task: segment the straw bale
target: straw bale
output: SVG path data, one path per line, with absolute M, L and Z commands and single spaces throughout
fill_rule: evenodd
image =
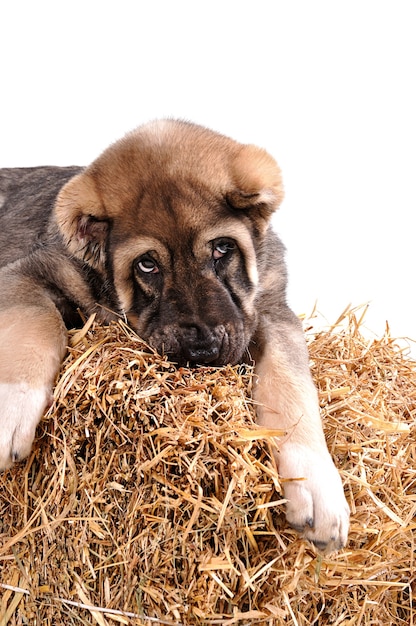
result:
M 330 450 L 341 472 L 352 513 L 349 546 L 339 553 L 323 556 L 285 525 L 283 497 L 270 449 L 272 433 L 256 427 L 250 393 L 253 375 L 250 367 L 178 369 L 152 351 L 121 322 L 104 328 L 90 320 L 83 330 L 72 333 L 71 346 L 56 386 L 54 404 L 39 426 L 33 452 L 25 462 L 0 475 L 0 625 L 157 624 L 285 624 L 378 625 L 415 623 L 416 577 L 414 567 L 416 496 L 416 365 L 387 334 L 381 339 L 365 339 L 355 311 L 346 314 L 340 326 L 309 335 L 312 368 L 320 396 L 324 426 Z

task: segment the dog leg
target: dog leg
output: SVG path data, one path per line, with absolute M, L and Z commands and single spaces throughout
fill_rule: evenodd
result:
M 61 316 L 53 303 L 43 291 L 36 292 L 36 285 L 32 284 L 29 293 L 21 290 L 17 284 L 12 284 L 17 290 L 13 297 L 7 298 L 7 292 L 11 292 L 10 285 L 6 285 L 0 301 L 0 470 L 10 467 L 14 461 L 18 461 L 29 454 L 37 425 L 44 411 L 51 402 L 53 383 L 66 349 L 67 333 Z M 25 303 L 25 292 L 30 303 Z M 0 289 L 4 286 L 0 283 Z
M 253 395 L 258 405 L 258 422 L 265 426 L 284 430 L 286 435 L 277 441 L 278 448 L 277 457 L 279 472 L 287 501 L 286 516 L 289 524 L 300 532 L 320 549 L 327 552 L 342 548 L 346 544 L 349 525 L 349 508 L 345 498 L 341 479 L 328 451 L 323 433 L 316 389 L 310 374 L 307 351 L 302 331 L 296 319 L 273 329 L 273 333 L 265 333 L 265 349 L 256 366 L 257 381 Z

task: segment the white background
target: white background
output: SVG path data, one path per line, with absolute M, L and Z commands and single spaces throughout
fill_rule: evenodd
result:
M 135 126 L 157 117 L 174 116 L 201 123 L 242 141 L 259 144 L 272 153 L 282 167 L 287 195 L 274 223 L 287 246 L 290 275 L 289 301 L 297 314 L 311 312 L 314 302 L 331 323 L 348 304 L 372 303 L 365 322 L 375 333 L 382 333 L 387 319 L 393 335 L 416 337 L 415 299 L 416 122 L 416 4 L 412 1 L 322 0 L 211 0 L 83 1 L 57 2 L 15 0 L 0 3 L 0 166 L 88 164 L 111 142 Z

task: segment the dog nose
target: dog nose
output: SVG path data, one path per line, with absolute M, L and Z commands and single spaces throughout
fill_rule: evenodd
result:
M 207 365 L 215 362 L 219 358 L 222 338 L 218 332 L 218 329 L 199 323 L 192 322 L 187 324 L 182 323 L 181 330 L 179 335 L 180 351 L 182 359 L 193 365 Z
M 219 355 L 219 347 L 211 345 L 209 346 L 200 347 L 194 346 L 184 346 L 183 352 L 185 359 L 191 363 L 201 365 L 207 365 L 213 362 L 218 359 Z

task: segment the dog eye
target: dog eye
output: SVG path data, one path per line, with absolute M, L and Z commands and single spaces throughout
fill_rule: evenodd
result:
M 229 254 L 234 250 L 235 246 L 233 242 L 229 240 L 218 240 L 213 243 L 213 254 L 212 254 L 214 261 L 216 261 L 223 258 Z
M 150 255 L 146 255 L 136 260 L 136 267 L 143 273 L 149 274 L 153 273 L 154 274 L 160 272 L 157 264 Z

